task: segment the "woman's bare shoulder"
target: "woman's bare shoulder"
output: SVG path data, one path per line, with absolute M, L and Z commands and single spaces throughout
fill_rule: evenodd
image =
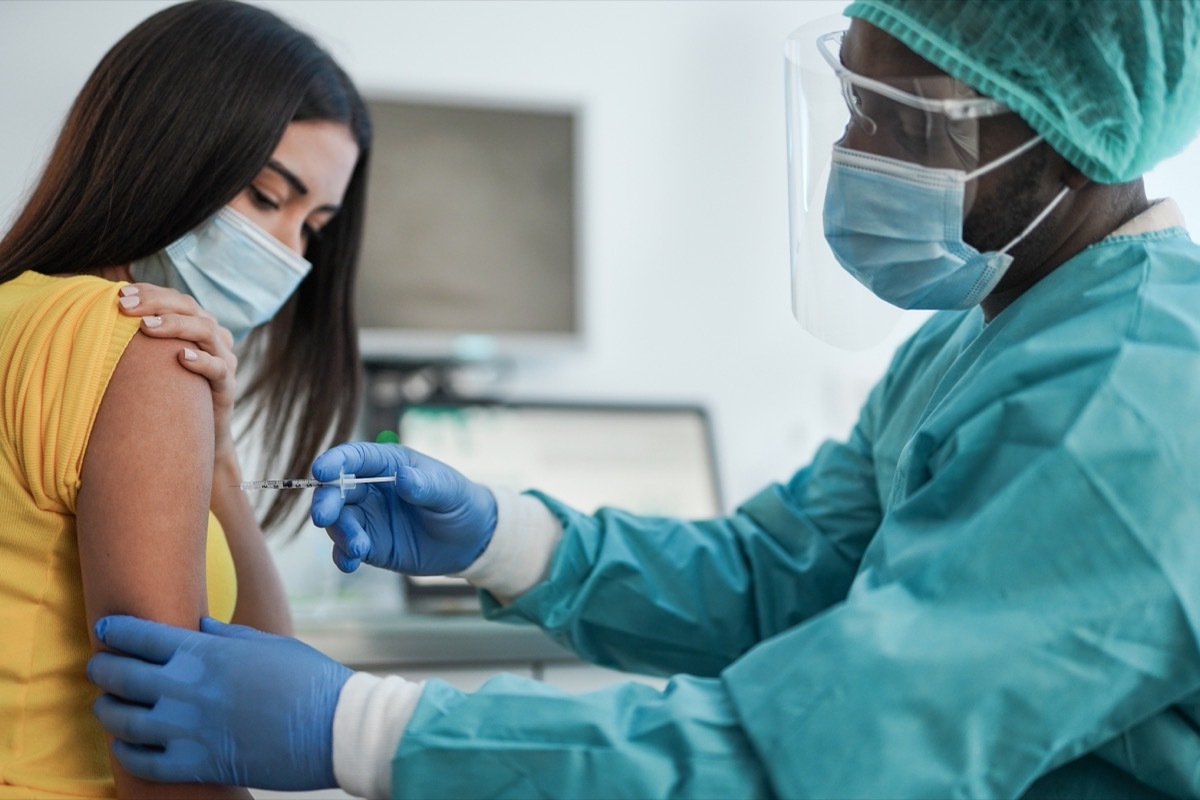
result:
M 135 335 L 123 352 L 103 397 L 86 450 L 77 505 L 78 535 L 88 617 L 93 620 L 106 613 L 134 613 L 154 619 L 194 627 L 206 607 L 204 587 L 205 544 L 213 462 L 213 416 L 208 381 L 185 370 L 176 359 L 185 342 Z

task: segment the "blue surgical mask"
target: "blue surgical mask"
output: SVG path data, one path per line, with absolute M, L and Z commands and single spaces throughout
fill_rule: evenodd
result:
M 240 341 L 255 327 L 271 319 L 311 269 L 311 263 L 297 255 L 242 215 L 227 206 L 199 227 L 161 251 L 131 264 L 131 273 L 135 280 L 167 286 L 192 296 L 202 308 L 214 315 L 219 323 L 233 334 L 235 342 Z
M 981 253 L 962 239 L 966 183 L 1020 155 L 1042 140 L 1038 136 L 1002 157 L 971 172 L 933 168 L 834 146 L 823 219 L 825 238 L 842 267 L 880 298 L 904 309 L 966 309 L 978 304 L 990 293 L 1014 260 L 1007 252 L 1029 234 L 1053 210 L 1069 190 L 1066 186 L 1020 234 L 999 251 Z

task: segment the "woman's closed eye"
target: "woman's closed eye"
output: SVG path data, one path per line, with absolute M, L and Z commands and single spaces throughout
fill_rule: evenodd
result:
M 251 199 L 255 206 L 263 209 L 274 210 L 279 210 L 281 206 L 280 202 L 275 199 L 255 186 L 251 185 L 248 189 Z

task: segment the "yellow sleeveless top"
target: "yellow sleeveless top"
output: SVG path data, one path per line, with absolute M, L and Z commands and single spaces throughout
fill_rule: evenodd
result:
M 138 319 L 117 312 L 119 284 L 89 276 L 57 277 L 27 272 L 0 285 L 0 383 L 3 387 L 3 416 L 0 420 L 0 798 L 116 797 L 103 731 L 90 709 L 98 691 L 86 678 L 85 665 L 91 653 L 84 607 L 75 524 L 75 503 L 86 446 L 103 394 L 120 356 L 138 328 Z M 208 525 L 207 586 L 210 615 L 228 622 L 236 601 L 236 582 L 232 558 L 222 528 L 210 512 Z

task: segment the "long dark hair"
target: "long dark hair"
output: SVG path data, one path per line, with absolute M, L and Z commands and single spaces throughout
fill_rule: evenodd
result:
M 366 106 L 346 74 L 316 42 L 269 11 L 234 0 L 190 0 L 152 15 L 121 39 L 102 59 L 75 101 L 37 186 L 0 245 L 0 282 L 29 269 L 46 274 L 80 273 L 130 262 L 161 250 L 209 218 L 245 188 L 266 164 L 289 122 L 329 119 L 348 125 L 361 152 L 339 211 L 304 254 L 314 267 L 284 308 L 246 343 L 257 370 L 242 396 L 254 401 L 250 422 L 264 433 L 268 469 L 283 467 L 288 475 L 307 475 L 310 462 L 326 442 L 349 438 L 358 409 L 362 372 L 352 300 L 364 209 L 371 134 Z M 278 494 L 261 520 L 267 528 L 283 519 L 298 497 L 288 492 Z

